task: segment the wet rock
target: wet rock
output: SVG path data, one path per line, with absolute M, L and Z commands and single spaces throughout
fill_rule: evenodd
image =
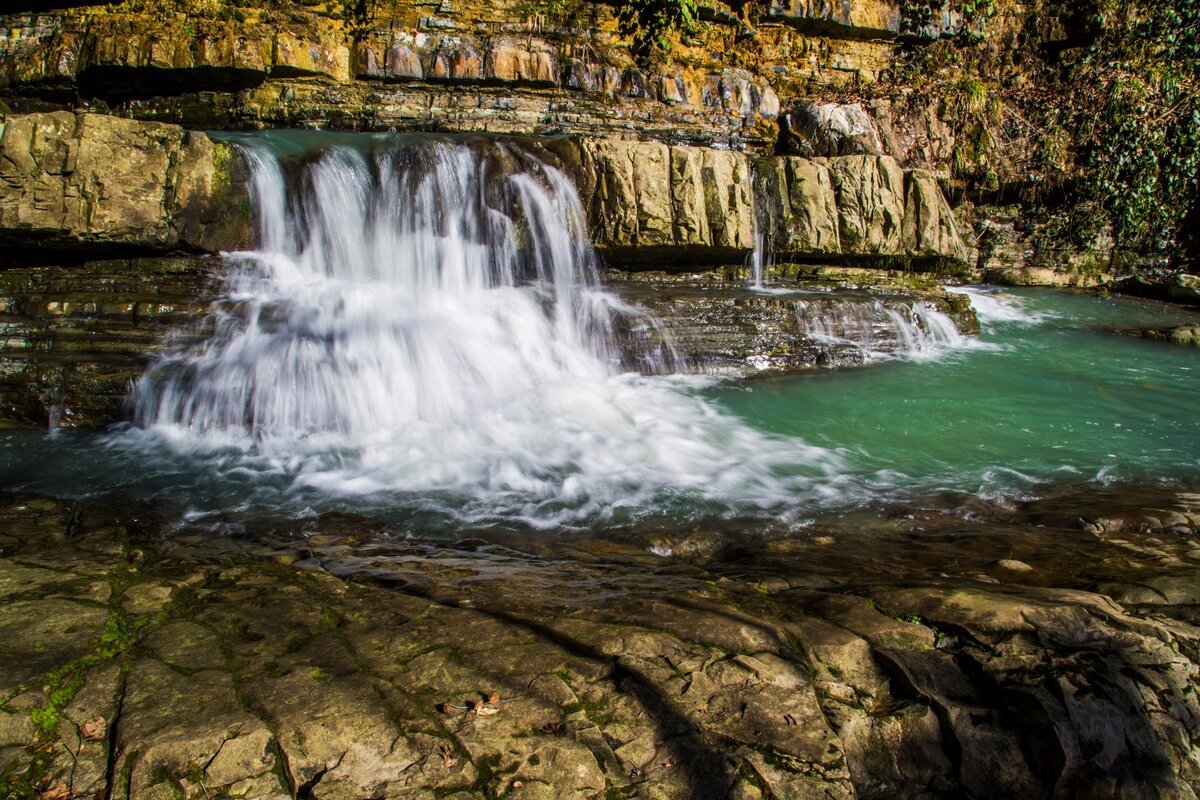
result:
M 194 328 L 215 296 L 215 280 L 223 265 L 219 259 L 165 258 L 88 262 L 67 266 L 9 268 L 0 273 L 0 306 L 4 311 L 6 338 L 0 350 L 0 409 L 4 418 L 17 424 L 60 427 L 93 426 L 120 420 L 130 383 L 145 369 L 146 359 L 167 346 L 169 333 L 181 337 L 204 333 Z
M 673 279 L 660 273 L 610 273 L 605 273 L 611 288 L 625 299 L 651 312 L 662 328 L 642 332 L 641 344 L 649 344 L 666 334 L 684 362 L 680 368 L 686 371 L 737 377 L 766 373 L 857 366 L 884 353 L 898 354 L 904 349 L 905 334 L 896 327 L 896 316 L 915 318 L 913 324 L 920 328 L 919 314 L 914 317 L 913 303 L 946 312 L 949 299 L 943 291 L 923 293 L 920 300 L 891 293 L 830 294 L 776 281 L 775 288 L 790 288 L 793 292 L 768 294 L 748 291 L 743 281 L 733 282 Z M 973 321 L 969 309 L 960 323 L 966 332 Z
M 1153 328 L 1137 329 L 1123 332 L 1130 333 L 1152 341 L 1159 341 L 1188 346 L 1200 347 L 1200 326 L 1186 325 L 1168 328 Z

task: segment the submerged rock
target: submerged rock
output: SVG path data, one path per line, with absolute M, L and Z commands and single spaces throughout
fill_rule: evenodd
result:
M 1186 325 L 1168 328 L 1150 328 L 1133 330 L 1128 332 L 1146 339 L 1196 347 L 1200 347 L 1200 326 Z

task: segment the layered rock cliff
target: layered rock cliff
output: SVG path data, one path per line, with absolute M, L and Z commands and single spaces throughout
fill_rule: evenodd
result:
M 236 146 L 175 126 L 86 113 L 54 112 L 11 117 L 0 131 L 0 241 L 11 245 L 0 281 L 6 336 L 0 351 L 0 419 L 58 426 L 92 425 L 120 420 L 126 389 L 165 342 L 170 329 L 195 331 L 225 267 L 221 258 L 149 258 L 178 252 L 201 254 L 247 248 L 252 238 L 247 164 Z M 574 180 L 585 203 L 593 240 L 607 265 L 678 273 L 722 267 L 740 271 L 755 247 L 767 242 L 782 259 L 869 266 L 963 268 L 968 252 L 940 189 L 927 173 L 903 170 L 888 156 L 768 157 L 683 145 L 574 137 L 515 142 L 560 167 Z M 757 371 L 855 363 L 854 354 L 835 354 L 809 340 L 792 303 L 708 293 L 695 296 L 679 286 L 643 281 L 640 303 L 662 314 L 697 370 L 738 376 Z M 962 329 L 971 330 L 971 313 L 938 296 L 940 307 L 953 311 Z

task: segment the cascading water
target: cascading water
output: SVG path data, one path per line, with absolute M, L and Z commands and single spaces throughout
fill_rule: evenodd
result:
M 150 367 L 132 393 L 137 426 L 191 454 L 222 454 L 221 468 L 284 482 L 287 492 L 327 497 L 364 496 L 462 521 L 517 521 L 540 527 L 601 522 L 667 512 L 672 505 L 699 512 L 705 503 L 753 510 L 832 491 L 843 471 L 831 453 L 758 433 L 694 393 L 683 378 L 651 378 L 629 371 L 668 373 L 675 365 L 660 331 L 640 337 L 655 322 L 600 289 L 578 197 L 564 175 L 511 144 L 375 138 L 368 147 L 343 145 L 283 160 L 260 145 L 248 147 L 260 241 L 256 252 L 235 254 L 226 294 L 207 322 L 214 333 L 201 344 L 181 348 Z
M 347 148 L 333 149 L 302 169 L 297 190 L 289 193 L 282 165 L 267 153 L 250 150 L 261 235 L 260 251 L 240 255 L 227 302 L 217 313 L 216 335 L 200 349 L 177 353 L 146 374 L 135 392 L 137 421 L 142 425 L 179 424 L 199 431 L 232 430 L 279 438 L 332 431 L 361 434 L 419 421 L 448 423 L 530 391 L 542 377 L 562 373 L 586 377 L 605 372 L 614 359 L 612 325 L 617 309 L 597 287 L 595 262 L 583 234 L 582 209 L 561 173 L 525 158 L 525 170 L 489 182 L 489 171 L 512 170 L 520 154 L 498 146 L 482 154 L 465 145 L 428 144 L 370 154 Z M 639 353 L 651 371 L 670 368 L 669 353 Z
M 802 332 L 816 342 L 829 345 L 848 345 L 857 348 L 867 361 L 885 358 L 919 358 L 935 356 L 947 350 L 966 347 L 966 339 L 947 315 L 918 301 L 903 299 L 888 299 L 836 298 L 795 300 L 796 317 Z

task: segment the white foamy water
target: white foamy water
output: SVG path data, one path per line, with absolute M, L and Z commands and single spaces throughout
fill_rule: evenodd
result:
M 1025 300 L 1002 290 L 973 287 L 956 287 L 948 286 L 946 290 L 968 296 L 982 326 L 990 328 L 996 325 L 1011 324 L 1037 325 L 1052 317 L 1049 313 L 1030 310 Z
M 840 457 L 829 451 L 759 433 L 697 395 L 686 379 L 638 375 L 671 372 L 677 364 L 669 346 L 642 344 L 636 333 L 657 323 L 601 290 L 578 196 L 563 174 L 510 145 L 430 141 L 377 144 L 371 149 L 335 147 L 287 164 L 264 150 L 248 150 L 259 229 L 259 248 L 230 256 L 236 267 L 207 324 L 215 331 L 204 343 L 170 353 L 145 372 L 133 395 L 139 443 L 204 459 L 251 482 L 270 479 L 290 493 L 381 499 L 465 521 L 517 521 L 538 527 L 587 524 L 706 503 L 744 513 L 853 495 Z M 665 339 L 659 330 L 646 343 Z
M 973 346 L 973 340 L 960 334 L 952 318 L 918 300 L 843 298 L 831 297 L 811 300 L 798 300 L 795 304 L 797 320 L 803 333 L 814 341 L 831 345 L 850 345 L 859 350 L 867 362 L 895 358 L 918 359 L 936 358 L 948 352 Z

